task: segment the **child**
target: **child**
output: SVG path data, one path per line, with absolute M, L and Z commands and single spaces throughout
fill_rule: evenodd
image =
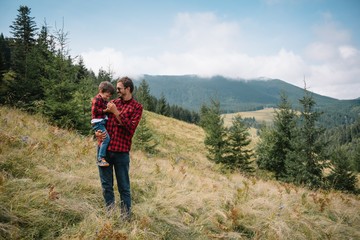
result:
M 111 96 L 115 93 L 115 89 L 111 83 L 107 81 L 102 81 L 99 86 L 99 93 L 93 98 L 92 103 L 92 118 L 91 122 L 93 130 L 98 131 L 96 130 L 100 130 L 106 133 L 106 138 L 100 143 L 97 154 L 97 166 L 104 167 L 109 166 L 109 163 L 105 160 L 107 147 L 110 141 L 110 138 L 105 128 L 106 122 L 108 118 L 106 114 L 108 112 L 107 105 L 108 101 L 109 101 Z

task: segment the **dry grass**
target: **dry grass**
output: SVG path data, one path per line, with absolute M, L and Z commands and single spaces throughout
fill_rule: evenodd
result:
M 227 127 L 231 126 L 232 122 L 232 119 L 236 116 L 240 115 L 243 119 L 246 118 L 255 118 L 255 121 L 262 124 L 268 125 L 272 124 L 274 115 L 275 113 L 275 109 L 273 108 L 267 108 L 262 110 L 254 111 L 240 112 L 228 114 L 223 114 L 222 116 L 224 120 L 224 125 Z M 249 131 L 252 141 L 249 147 L 253 149 L 254 149 L 259 140 L 259 136 L 257 134 L 257 129 L 250 127 Z
M 13 239 L 360 239 L 360 197 L 332 191 L 328 192 L 315 192 L 287 184 L 244 177 L 240 174 L 221 174 L 216 165 L 208 161 L 203 143 L 204 133 L 200 127 L 147 112 L 147 122 L 160 143 L 158 147 L 159 153 L 151 156 L 139 151 L 132 152 L 131 173 L 134 218 L 127 224 L 119 220 L 117 211 L 111 215 L 104 214 L 100 185 L 95 164 L 95 148 L 93 140 L 48 125 L 41 117 L 28 115 L 16 110 L 1 107 L 0 144 L 0 202 L 0 238 Z
M 268 108 L 264 109 L 256 111 L 251 111 L 234 113 L 228 114 L 223 114 L 225 127 L 231 125 L 232 120 L 234 116 L 239 115 L 243 118 L 252 118 L 254 117 L 256 121 L 260 123 L 271 124 L 273 121 L 275 110 L 274 108 Z

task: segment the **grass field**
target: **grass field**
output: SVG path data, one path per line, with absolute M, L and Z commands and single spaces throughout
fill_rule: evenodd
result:
M 255 120 L 259 123 L 271 124 L 273 121 L 274 113 L 275 109 L 273 108 L 268 108 L 264 109 L 256 111 L 240 112 L 236 113 L 226 114 L 223 115 L 224 119 L 224 122 L 225 126 L 229 126 L 234 116 L 239 115 L 243 118 L 255 118 Z
M 66 131 L 50 125 L 41 116 L 32 116 L 17 110 L 0 107 L 0 239 L 162 239 L 304 239 L 360 239 L 360 200 L 358 196 L 332 191 L 314 191 L 284 183 L 252 177 L 246 177 L 239 173 L 222 174 L 217 165 L 207 161 L 203 130 L 197 126 L 147 112 L 147 122 L 158 142 L 158 153 L 151 155 L 135 150 L 131 151 L 131 171 L 133 210 L 132 222 L 123 222 L 119 217 L 119 209 L 110 215 L 105 213 L 97 169 L 95 162 L 95 143 L 92 137 L 83 137 L 72 131 Z

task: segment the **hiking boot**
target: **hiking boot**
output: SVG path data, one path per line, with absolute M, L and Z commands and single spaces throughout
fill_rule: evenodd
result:
M 97 163 L 97 165 L 101 167 L 105 167 L 109 166 L 109 163 L 103 158 L 101 158 Z

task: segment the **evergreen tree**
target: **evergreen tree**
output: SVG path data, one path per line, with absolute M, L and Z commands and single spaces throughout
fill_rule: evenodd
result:
M 0 104 L 3 103 L 7 102 L 7 101 L 9 94 L 9 85 L 10 87 L 12 81 L 14 81 L 15 77 L 15 73 L 11 68 L 11 51 L 10 46 L 11 40 L 6 38 L 5 39 L 2 33 L 0 35 Z
M 144 110 L 152 111 L 156 110 L 155 109 L 153 105 L 152 97 L 150 93 L 150 89 L 148 84 L 144 78 L 140 83 L 138 88 L 137 89 L 136 94 L 136 98 L 143 106 Z
M 9 70 L 10 70 L 11 64 L 11 53 L 10 44 L 10 40 L 6 38 L 4 38 L 4 36 L 1 32 L 0 37 L 0 79 L 1 79 L 3 74 Z
M 249 149 L 249 145 L 251 142 L 250 135 L 248 131 L 248 128 L 242 120 L 241 116 L 235 116 L 232 121 L 232 126 L 228 130 L 228 136 L 226 139 L 226 145 L 222 162 L 228 168 L 233 169 L 238 169 L 245 173 L 250 173 L 254 172 L 254 167 L 253 169 L 251 158 L 253 154 L 251 149 Z
M 106 71 L 101 68 L 100 67 L 97 79 L 97 85 L 98 85 L 103 81 L 107 81 L 111 82 L 113 77 L 111 73 Z
M 77 84 L 82 87 L 77 87 L 74 91 L 72 97 L 71 105 L 75 106 L 73 111 L 76 111 L 76 122 L 74 122 L 74 127 L 78 130 L 83 134 L 88 134 L 92 132 L 90 123 L 91 119 L 91 99 L 97 94 L 99 86 L 95 85 L 96 79 L 92 76 L 88 76 L 80 79 L 80 82 Z
M 297 129 L 296 136 L 291 143 L 292 151 L 286 155 L 286 172 L 287 170 L 286 180 L 299 184 L 304 184 L 312 188 L 317 188 L 322 187 L 324 182 L 323 175 L 323 170 L 326 166 L 326 158 L 324 155 L 326 144 L 321 138 L 322 134 L 324 133 L 324 129 L 316 125 L 318 118 L 319 120 L 320 113 L 314 110 L 315 104 L 316 104 L 311 94 L 305 89 L 305 94 L 303 98 L 299 100 L 300 104 L 302 105 L 302 109 L 298 128 Z
M 327 179 L 329 182 L 331 187 L 338 190 L 347 192 L 356 193 L 357 189 L 356 188 L 356 181 L 357 183 L 356 175 L 351 171 L 351 167 L 350 160 L 347 155 L 345 150 L 341 148 L 337 148 L 333 153 L 331 157 L 331 172 Z
M 20 6 L 17 17 L 11 26 L 10 26 L 14 41 L 12 48 L 12 68 L 16 74 L 13 82 L 9 87 L 9 93 L 11 104 L 21 107 L 26 107 L 34 100 L 41 98 L 42 94 L 41 86 L 38 75 L 36 75 L 36 68 L 37 62 L 36 55 L 33 51 L 36 41 L 35 37 L 37 28 L 33 17 L 30 16 L 31 10 L 26 6 Z
M 77 71 L 76 80 L 77 84 L 79 82 L 83 79 L 89 76 L 88 70 L 86 69 L 83 58 L 82 56 L 79 56 L 79 60 L 77 66 Z
M 258 145 L 257 152 L 257 163 L 260 168 L 268 170 L 274 172 L 276 179 L 286 178 L 287 174 L 285 164 L 286 159 L 289 152 L 293 151 L 291 143 L 294 137 L 293 131 L 296 127 L 296 115 L 291 106 L 286 95 L 283 92 L 280 96 L 281 101 L 278 106 L 279 110 L 275 111 L 274 123 L 274 127 L 263 133 L 262 139 Z
M 52 60 L 47 69 L 47 78 L 42 80 L 45 95 L 44 100 L 44 105 L 42 111 L 54 124 L 64 128 L 69 128 L 82 129 L 84 120 L 83 113 L 83 105 L 78 103 L 78 99 L 74 98 L 77 88 L 82 87 L 77 84 L 77 68 L 73 65 L 72 60 L 68 54 L 67 47 L 67 33 L 62 29 L 56 31 L 56 36 L 54 37 L 55 45 L 59 47 L 54 50 L 51 60 Z
M 220 102 L 216 100 L 211 99 L 211 104 L 209 107 L 205 105 L 202 106 L 200 112 L 200 125 L 204 130 L 206 134 L 204 142 L 208 151 L 207 158 L 217 163 L 221 163 L 223 160 L 224 149 L 226 144 L 225 139 L 226 134 L 224 125 L 224 121 L 220 113 Z
M 134 138 L 134 148 L 142 150 L 148 153 L 156 153 L 156 146 L 158 145 L 158 141 L 155 138 L 153 133 L 149 127 L 147 125 L 147 114 L 144 110 L 141 121 L 140 121 L 135 133 Z
M 170 112 L 169 109 L 170 108 L 163 93 L 162 93 L 160 98 L 157 102 L 156 109 L 156 113 L 160 114 L 164 116 L 168 116 L 170 115 L 169 112 Z
M 360 171 L 360 138 L 355 141 L 354 140 L 353 153 L 351 156 L 351 161 L 353 169 L 359 173 Z
M 260 130 L 259 133 L 260 138 L 256 148 L 256 155 L 257 157 L 256 162 L 259 168 L 262 169 L 270 171 L 275 173 L 276 167 L 275 163 L 273 160 L 275 154 L 276 156 L 276 145 L 275 147 L 276 138 L 274 128 L 264 125 Z

